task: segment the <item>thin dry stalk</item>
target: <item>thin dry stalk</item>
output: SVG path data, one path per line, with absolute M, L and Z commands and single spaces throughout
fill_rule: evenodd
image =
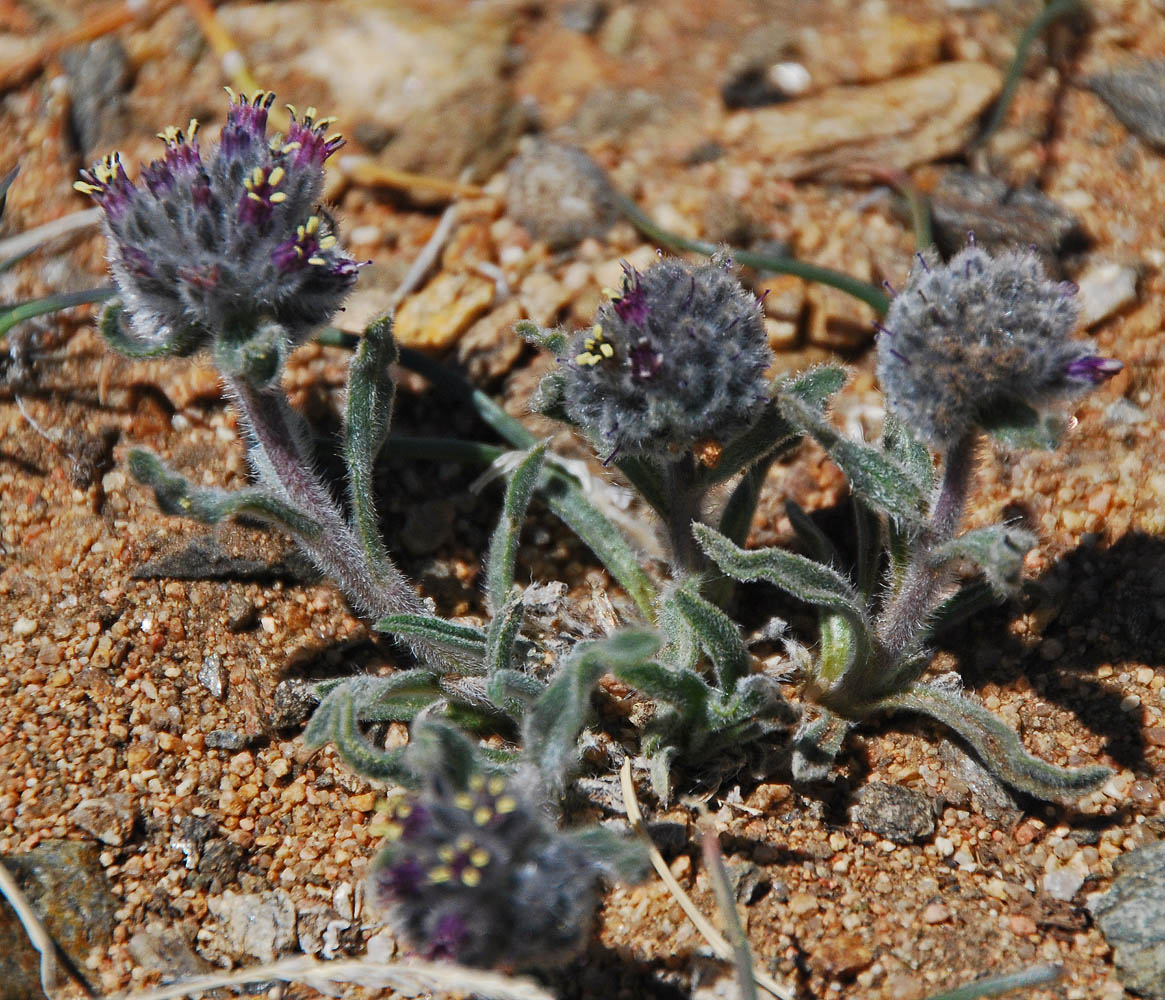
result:
M 633 830 L 641 838 L 648 850 L 653 867 L 681 908 L 705 939 L 718 958 L 727 962 L 735 962 L 737 958 L 735 949 L 706 918 L 672 875 L 665 861 L 647 833 L 637 798 L 631 774 L 631 764 L 628 758 L 621 769 L 620 777 L 625 809 Z M 752 964 L 752 975 L 756 983 L 778 1000 L 794 1000 L 794 992 Z

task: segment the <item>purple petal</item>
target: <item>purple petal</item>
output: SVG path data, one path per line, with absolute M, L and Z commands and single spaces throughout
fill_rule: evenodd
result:
M 1095 386 L 1104 382 L 1122 370 L 1124 366 L 1120 360 L 1090 355 L 1075 360 L 1068 364 L 1065 370 L 1065 375 L 1071 379 L 1088 383 Z

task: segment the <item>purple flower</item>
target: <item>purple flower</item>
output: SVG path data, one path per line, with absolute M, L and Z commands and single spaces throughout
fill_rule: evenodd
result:
M 203 157 L 195 120 L 184 130 L 172 126 L 161 133 L 165 154 L 142 169 L 138 185 L 131 182 L 118 154 L 83 172 L 76 186 L 104 209 L 109 261 L 132 333 L 118 342 L 123 348 L 141 353 L 188 355 L 225 337 L 246 339 L 251 332 L 273 323 L 281 332 L 280 358 L 334 314 L 355 282 L 359 265 L 339 247 L 329 218 L 315 208 L 322 194 L 324 161 L 343 143 L 340 136 L 326 134 L 330 119 L 316 120 L 315 108 L 300 117 L 294 112 L 286 136 L 267 137 L 268 115 L 274 96 L 262 91 L 249 100 L 244 94 L 232 99 L 219 142 Z

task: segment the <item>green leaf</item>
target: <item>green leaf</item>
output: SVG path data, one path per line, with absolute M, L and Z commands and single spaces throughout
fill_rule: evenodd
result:
M 529 709 L 545 691 L 546 685 L 536 678 L 513 669 L 500 669 L 490 675 L 487 686 L 487 692 L 491 701 L 500 709 L 513 718 L 518 719 L 523 718 Z
M 868 601 L 873 597 L 877 586 L 882 565 L 882 523 L 877 514 L 857 497 L 851 497 L 850 503 L 854 519 L 857 557 L 856 562 L 856 580 L 858 592 Z
M 687 732 L 692 727 L 702 726 L 707 716 L 707 706 L 715 696 L 715 691 L 696 673 L 684 670 L 675 670 L 654 662 L 643 662 L 625 665 L 613 671 L 618 678 L 652 698 L 664 701 L 678 712 L 678 726 Z
M 623 630 L 606 639 L 578 643 L 560 668 L 559 672 L 525 718 L 525 757 L 538 767 L 548 788 L 560 792 L 578 760 L 577 738 L 590 717 L 592 691 L 599 678 L 608 671 L 617 675 L 630 666 L 649 659 L 659 650 L 660 642 L 656 633 L 634 630 Z
M 660 602 L 659 615 L 659 624 L 667 642 L 660 654 L 660 660 L 673 669 L 694 671 L 698 669 L 701 654 L 700 647 L 694 629 L 673 598 L 674 587 L 666 590 Z
M 721 610 L 700 596 L 696 587 L 690 583 L 675 588 L 668 596 L 691 626 L 714 666 L 719 687 L 725 693 L 731 692 L 738 680 L 750 674 L 752 659 L 734 622 Z
M 693 526 L 695 537 L 706 554 L 721 570 L 740 581 L 763 580 L 774 584 L 800 600 L 844 615 L 861 634 L 868 634 L 869 628 L 864 607 L 849 581 L 835 570 L 796 554 L 773 548 L 746 550 L 737 546 L 710 527 L 698 524 Z
M 958 988 L 928 997 L 927 1000 L 982 1000 L 986 998 L 997 997 L 1016 990 L 1032 988 L 1053 983 L 1062 978 L 1064 971 L 1063 967 L 1058 965 L 1040 965 L 1016 972 L 977 979 Z
M 392 335 L 392 318 L 386 315 L 369 325 L 354 353 L 348 372 L 344 446 L 354 529 L 366 554 L 376 564 L 388 557 L 380 532 L 375 500 L 374 464 L 389 432 L 396 387 L 390 376 L 389 366 L 398 360 L 399 353 Z
M 966 559 L 981 569 L 988 584 L 1000 600 L 1016 592 L 1022 581 L 1024 556 L 1037 542 L 1036 536 L 1028 531 L 1003 525 L 993 525 L 968 532 L 930 551 L 928 560 L 931 566 L 937 569 L 957 560 Z
M 1016 398 L 999 402 L 990 410 L 979 415 L 979 423 L 986 432 L 1007 447 L 1018 450 L 1025 449 L 1053 450 L 1058 447 L 1068 426 L 1067 419 L 1061 414 L 1053 412 L 1042 413 Z
M 135 479 L 153 490 L 159 507 L 165 512 L 212 524 L 233 516 L 250 516 L 275 525 L 295 537 L 310 540 L 318 539 L 321 531 L 319 524 L 305 513 L 290 505 L 274 498 L 261 488 L 255 487 L 234 491 L 215 488 L 199 488 L 172 470 L 153 453 L 139 448 L 129 452 L 128 466 Z
M 785 509 L 794 532 L 813 560 L 828 565 L 840 565 L 840 560 L 833 544 L 800 505 L 790 497 L 785 502 Z
M 432 671 L 419 668 L 399 671 L 388 676 L 354 678 L 348 682 L 353 698 L 357 720 L 361 722 L 410 721 L 421 711 L 429 707 L 442 696 L 436 677 Z
M 871 707 L 872 711 L 906 711 L 926 715 L 939 721 L 953 730 L 971 746 L 986 768 L 1003 781 L 1020 791 L 1043 800 L 1055 800 L 1079 797 L 1100 787 L 1113 774 L 1109 768 L 1101 766 L 1067 769 L 1046 763 L 1028 753 L 1015 732 L 989 711 L 961 695 L 929 685 L 917 684 L 904 693 L 886 698 Z
M 227 379 L 237 379 L 256 388 L 267 388 L 278 378 L 288 346 L 289 336 L 285 328 L 274 320 L 261 321 L 253 328 L 220 332 L 210 340 L 211 353 L 215 365 Z
M 671 800 L 671 770 L 673 762 L 679 754 L 679 749 L 674 745 L 665 741 L 661 734 L 656 733 L 649 739 L 644 741 L 643 749 L 648 765 L 650 783 L 655 794 L 663 805 L 668 805 Z
M 406 637 L 422 639 L 429 644 L 456 652 L 469 654 L 474 657 L 485 658 L 487 633 L 473 626 L 457 624 L 435 616 L 408 614 L 398 614 L 381 618 L 373 627 L 376 631 Z
M 596 825 L 581 829 L 566 831 L 563 835 L 579 847 L 599 870 L 611 879 L 634 884 L 642 881 L 650 873 L 651 863 L 648 851 L 644 844 L 629 832 L 623 833 Z
M 782 401 L 782 411 L 789 420 L 814 437 L 826 450 L 845 475 L 853 492 L 865 500 L 873 509 L 907 522 L 919 521 L 928 498 L 927 492 L 912 480 L 910 469 L 897 459 L 875 447 L 845 437 L 821 414 L 795 397 L 789 396 Z
M 425 780 L 437 780 L 458 789 L 465 789 L 474 774 L 504 772 L 510 769 L 504 765 L 499 765 L 490 755 L 482 752 L 457 727 L 436 719 L 427 718 L 414 724 L 410 732 L 410 741 L 406 750 L 408 769 Z
M 568 334 L 560 328 L 546 329 L 529 320 L 523 320 L 516 323 L 514 327 L 515 332 L 530 344 L 545 350 L 556 356 L 560 355 L 565 351 L 568 340 Z
M 928 448 L 910 432 L 908 427 L 891 414 L 887 413 L 884 421 L 882 435 L 882 447 L 886 454 L 901 465 L 911 480 L 925 496 L 935 487 L 934 460 Z
M 375 747 L 359 730 L 353 694 L 346 682 L 332 690 L 315 710 L 303 734 L 304 744 L 311 749 L 316 749 L 331 741 L 343 761 L 357 773 L 369 779 L 415 786 L 417 778 L 404 761 L 404 748 L 386 750 Z
M 729 696 L 720 698 L 710 707 L 709 720 L 715 730 L 736 729 L 766 719 L 788 724 L 796 720 L 797 712 L 782 696 L 778 682 L 774 678 L 764 674 L 754 674 L 740 679 Z
M 500 671 L 510 671 L 514 669 L 515 651 L 520 629 L 524 618 L 524 608 L 520 593 L 511 596 L 494 616 L 487 631 L 485 665 L 487 676 L 491 676 Z
M 540 475 L 549 442 L 544 441 L 529 450 L 514 468 L 509 477 L 505 491 L 501 516 L 492 536 L 485 564 L 486 576 L 486 599 L 490 612 L 496 615 L 509 603 L 514 581 L 514 574 L 520 533 L 527 509 Z
M 828 780 L 853 723 L 835 716 L 823 709 L 818 718 L 810 722 L 804 722 L 793 736 L 792 743 L 793 752 L 791 766 L 794 781 L 799 784 L 812 784 Z

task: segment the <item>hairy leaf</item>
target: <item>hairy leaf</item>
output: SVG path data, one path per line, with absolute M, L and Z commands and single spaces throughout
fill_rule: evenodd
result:
M 175 355 L 186 356 L 197 349 L 203 339 L 197 331 L 191 330 L 176 332 L 169 340 L 145 341 L 126 330 L 123 320 L 123 306 L 118 302 L 112 302 L 103 312 L 100 325 L 100 331 L 103 338 L 112 349 L 125 356 L 136 359 L 144 359 Z
M 549 442 L 542 442 L 529 450 L 514 468 L 508 479 L 499 521 L 492 535 L 486 560 L 486 597 L 489 610 L 496 615 L 508 604 L 514 584 L 514 574 L 520 533 L 527 509 L 538 481 Z
M 785 509 L 793 529 L 801 543 L 815 561 L 828 565 L 840 565 L 840 560 L 833 544 L 800 505 L 788 497 L 785 502 Z
M 560 328 L 546 329 L 529 320 L 523 320 L 516 323 L 514 327 L 515 332 L 530 344 L 548 351 L 556 356 L 560 355 L 564 352 L 569 338 L 567 333 Z
M 385 750 L 374 746 L 360 731 L 352 692 L 347 684 L 341 684 L 325 697 L 313 714 L 303 734 L 305 746 L 316 749 L 331 741 L 341 758 L 356 772 L 369 779 L 414 786 L 417 782 L 416 777 L 404 761 L 404 748 Z
M 986 581 L 998 598 L 1003 599 L 1016 591 L 1022 580 L 1024 556 L 1037 543 L 1036 535 L 1025 530 L 1004 525 L 993 525 L 967 532 L 935 549 L 929 554 L 931 565 L 936 569 L 956 560 L 964 559 L 972 562 L 982 570 Z
M 934 460 L 927 446 L 913 435 L 908 427 L 891 414 L 887 413 L 884 422 L 882 436 L 882 447 L 886 454 L 899 463 L 910 479 L 923 495 L 929 494 L 935 484 Z
M 491 676 L 500 671 L 510 671 L 514 669 L 515 651 L 520 629 L 524 618 L 524 607 L 520 593 L 511 596 L 491 620 L 487 633 L 485 666 L 487 675 Z
M 485 657 L 487 634 L 475 626 L 457 624 L 435 616 L 408 614 L 397 614 L 382 618 L 373 626 L 376 631 L 411 638 L 421 639 L 431 645 L 479 658 Z M 459 662 L 463 668 L 462 672 L 473 673 L 470 664 L 462 658 Z
M 653 698 L 666 702 L 676 710 L 679 726 L 685 729 L 704 724 L 710 700 L 715 697 L 715 691 L 696 673 L 684 670 L 674 670 L 653 661 L 628 664 L 613 671 L 618 678 Z
M 735 624 L 725 613 L 701 596 L 693 584 L 677 586 L 668 596 L 690 625 L 712 662 L 716 672 L 718 685 L 725 694 L 731 692 L 737 681 L 750 673 L 752 660 Z
M 917 684 L 907 692 L 884 699 L 871 709 L 876 710 L 898 710 L 919 713 L 936 719 L 956 732 L 972 747 L 988 770 L 1005 782 L 1020 791 L 1042 800 L 1055 800 L 1079 797 L 1101 786 L 1113 774 L 1109 768 L 1101 766 L 1067 769 L 1046 763 L 1028 753 L 1016 733 L 988 710 L 960 695 L 931 685 Z

